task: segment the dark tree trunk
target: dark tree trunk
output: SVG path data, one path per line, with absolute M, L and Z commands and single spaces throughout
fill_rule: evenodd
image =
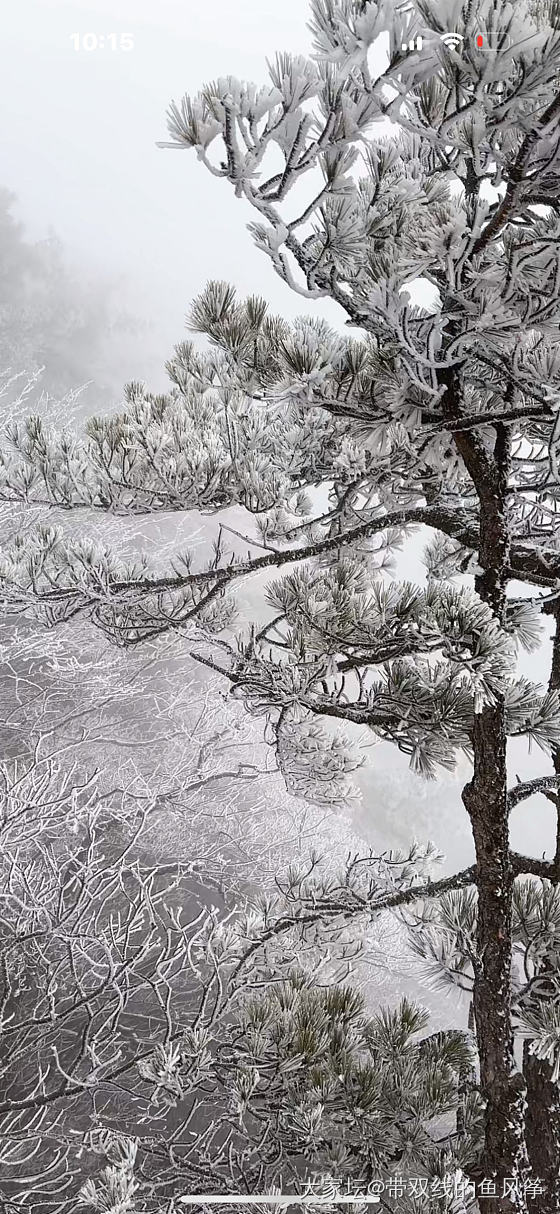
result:
M 524 1042 L 523 1069 L 527 1085 L 526 1137 L 532 1180 L 542 1182 L 543 1192 L 529 1197 L 528 1206 L 531 1214 L 557 1214 L 560 1210 L 560 1089 L 558 1083 L 552 1080 L 552 1068 L 548 1062 L 537 1059 L 529 1053 L 529 1042 Z
M 510 854 L 505 711 L 502 697 L 496 702 L 475 715 L 472 738 L 474 757 L 473 779 L 463 790 L 463 800 L 470 818 L 476 853 L 478 902 L 477 953 L 473 1001 L 480 1066 L 481 1089 L 486 1103 L 485 1141 L 481 1166 L 483 1177 L 496 1183 L 497 1196 L 483 1199 L 484 1214 L 528 1214 L 524 1188 L 528 1167 L 525 1133 L 525 1080 L 515 1067 L 511 1003 L 512 921 L 513 874 Z M 476 580 L 477 592 L 502 622 L 505 606 L 510 539 L 507 505 L 510 464 L 510 438 L 505 426 L 498 425 L 493 453 L 477 437 L 456 435 L 456 442 L 472 477 L 480 501 L 479 574 Z M 447 396 L 449 412 L 457 416 L 459 405 L 457 387 L 450 372 Z M 507 1193 L 507 1180 L 517 1181 L 516 1196 Z
M 485 1214 L 520 1213 L 527 1209 L 522 1189 L 528 1169 L 523 1131 L 525 1106 L 523 1077 L 515 1070 L 511 1008 L 511 923 L 513 876 L 509 854 L 504 715 L 503 704 L 485 709 L 476 719 L 474 730 L 475 768 L 473 779 L 463 792 L 463 799 L 471 821 L 476 853 L 478 898 L 478 971 L 475 975 L 473 1002 L 480 1066 L 481 1089 L 486 1102 L 486 1128 L 484 1152 L 481 1167 L 482 1177 L 497 1181 L 498 1197 L 484 1199 Z M 520 1192 L 516 1204 L 502 1195 L 505 1181 L 511 1178 L 519 1180 Z
M 524 1042 L 523 1070 L 527 1085 L 526 1137 L 532 1180 L 542 1182 L 543 1194 L 537 1193 L 527 1203 L 532 1214 L 560 1214 L 560 1085 L 552 1080 L 552 1068 L 547 1062 L 535 1058 L 529 1051 L 530 1042 Z M 550 690 L 560 690 L 560 611 L 557 600 L 553 602 L 550 613 L 555 615 L 555 629 L 549 686 Z M 556 807 L 557 827 L 555 866 L 560 873 L 560 799 L 557 793 L 551 792 L 546 794 Z M 560 774 L 560 749 L 554 755 L 554 770 Z M 545 962 L 542 973 L 549 967 Z

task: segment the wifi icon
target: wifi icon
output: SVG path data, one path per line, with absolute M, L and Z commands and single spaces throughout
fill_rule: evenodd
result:
M 452 49 L 457 49 L 464 40 L 462 35 L 455 33 L 450 33 L 439 36 L 442 43 Z

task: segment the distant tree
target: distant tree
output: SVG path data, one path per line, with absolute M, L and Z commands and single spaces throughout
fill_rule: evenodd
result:
M 279 54 L 262 90 L 227 76 L 170 109 L 171 147 L 196 149 L 199 159 L 256 209 L 252 233 L 282 279 L 306 299 L 335 301 L 357 336 L 342 336 L 318 318 L 289 325 L 269 315 L 262 299 L 239 302 L 227 284 L 212 283 L 191 310 L 190 326 L 210 339 L 207 352 L 183 342 L 169 365 L 172 391 L 156 396 L 133 383 L 118 417 L 91 419 L 83 439 L 56 434 L 33 418 L 12 430 L 3 458 L 3 494 L 22 500 L 134 514 L 242 505 L 259 526 L 231 553 L 221 524 L 212 560 L 200 567 L 186 550 L 164 574 L 47 526 L 4 554 L 1 572 L 5 602 L 16 612 L 37 604 L 52 624 L 84 615 L 126 648 L 162 633 L 193 630 L 200 660 L 221 672 L 248 709 L 264 718 L 288 787 L 309 796 L 347 797 L 356 748 L 331 728 L 334 721 L 363 727 L 408 753 L 413 769 L 431 779 L 464 751 L 474 764 L 463 794 L 477 859 L 468 877 L 475 893 L 442 905 L 430 947 L 420 915 L 420 949 L 436 949 L 444 970 L 471 968 L 473 1008 L 485 1118 L 484 1150 L 472 1174 L 497 1188 L 480 1206 L 489 1214 L 560 1210 L 560 1106 L 558 1072 L 557 886 L 560 879 L 560 844 L 551 860 L 515 855 L 508 836 L 512 807 L 540 792 L 560 810 L 560 665 L 558 517 L 560 217 L 560 12 L 554 0 L 408 0 L 311 0 L 314 59 Z M 292 566 L 268 588 L 269 612 L 247 633 L 232 641 L 232 590 L 241 577 Z M 420 525 L 430 528 L 427 589 L 381 579 L 401 544 Z M 508 738 L 526 735 L 552 756 L 552 771 L 510 787 L 506 763 Z M 548 615 L 555 624 L 549 686 L 544 690 L 517 673 L 517 650 L 537 648 Z M 527 1038 L 522 1066 L 513 1051 L 516 1030 Z M 523 950 L 525 977 L 512 973 L 512 958 Z M 533 1196 L 526 1182 L 542 1177 L 545 1192 Z M 413 293 L 418 278 L 431 290 L 430 300 Z M 508 1177 L 516 1182 L 513 1198 L 502 1192 Z
M 95 378 L 96 397 L 109 406 L 116 381 L 117 352 L 127 334 L 138 328 L 138 323 L 116 303 L 114 283 L 101 276 L 85 281 L 71 265 L 59 238 L 52 232 L 43 240 L 31 241 L 13 215 L 17 197 L 6 189 L 0 188 L 0 365 L 18 374 L 22 368 L 42 373 L 33 390 L 59 396 Z

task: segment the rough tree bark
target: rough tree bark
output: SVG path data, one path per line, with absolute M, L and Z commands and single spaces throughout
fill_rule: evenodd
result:
M 529 1053 L 529 1042 L 524 1042 L 523 1071 L 527 1086 L 526 1141 L 533 1178 L 542 1182 L 544 1192 L 528 1199 L 529 1214 L 557 1214 L 560 1209 L 560 1087 L 552 1078 L 552 1068 L 547 1061 L 536 1058 Z
M 553 1068 L 547 1061 L 536 1058 L 529 1051 L 530 1042 L 525 1042 L 523 1053 L 523 1071 L 527 1086 L 526 1136 L 528 1154 L 533 1178 L 542 1181 L 544 1192 L 529 1199 L 528 1205 L 531 1214 L 557 1214 L 560 1210 L 560 1085 L 552 1079 Z M 549 686 L 550 690 L 560 689 L 560 607 L 556 599 L 550 606 L 555 618 L 555 628 Z M 556 851 L 553 863 L 557 874 L 551 878 L 557 885 L 560 881 L 560 795 L 553 790 L 545 794 L 555 806 L 557 819 Z M 554 757 L 554 770 L 560 774 L 560 750 L 556 750 Z
M 481 1088 L 486 1104 L 485 1140 L 480 1177 L 496 1182 L 496 1195 L 484 1199 L 485 1214 L 527 1214 L 527 1202 L 523 1186 L 529 1170 L 524 1130 L 525 1106 L 525 1081 L 515 1065 L 511 1001 L 513 867 L 510 853 L 505 711 L 503 697 L 476 714 L 472 737 L 474 760 L 473 778 L 463 791 L 463 801 L 470 818 L 476 854 L 478 902 L 477 949 L 478 962 L 474 978 L 473 1006 L 479 1055 Z M 504 424 L 497 424 L 494 449 L 491 453 L 477 437 L 459 433 L 454 438 L 471 476 L 480 502 L 479 566 L 481 571 L 476 580 L 477 593 L 492 609 L 498 619 L 503 621 L 509 565 L 510 531 L 508 516 L 508 488 L 510 468 L 510 434 Z M 453 371 L 447 374 L 446 413 L 455 420 L 461 416 L 460 393 Z M 508 1195 L 505 1180 L 517 1178 L 517 1192 Z
M 511 933 L 513 877 L 509 845 L 504 708 L 501 702 L 477 715 L 473 732 L 475 758 L 473 779 L 464 789 L 463 800 L 471 821 L 476 855 L 478 902 L 478 966 L 475 974 L 473 1004 L 480 1064 L 481 1089 L 486 1102 L 486 1133 L 480 1177 L 496 1180 L 497 1196 L 484 1199 L 487 1214 L 524 1213 L 527 1207 L 522 1190 L 523 1179 L 527 1174 L 527 1161 L 523 1129 L 525 1102 L 523 1078 L 515 1068 L 511 1007 Z M 510 1196 L 503 1196 L 504 1180 L 517 1176 L 521 1189 L 513 1205 Z

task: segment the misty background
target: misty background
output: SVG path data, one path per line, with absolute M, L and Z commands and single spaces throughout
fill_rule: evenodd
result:
M 197 90 L 208 80 L 227 73 L 259 81 L 276 50 L 309 51 L 306 4 L 299 0 L 236 0 L 218 0 L 210 6 L 190 0 L 117 0 L 111 3 L 56 0 L 27 0 L 5 12 L 0 53 L 3 163 L 1 184 L 17 193 L 16 213 L 31 240 L 44 240 L 53 230 L 60 239 L 69 260 L 85 282 L 100 279 L 118 295 L 120 309 L 134 314 L 141 326 L 137 341 L 116 342 L 109 361 L 114 392 L 128 379 L 146 378 L 157 391 L 166 386 L 163 362 L 183 335 L 186 307 L 210 277 L 233 281 L 241 292 L 263 292 L 272 307 L 287 317 L 298 315 L 306 304 L 279 281 L 244 232 L 250 209 L 202 170 L 195 157 L 156 148 L 156 141 L 166 138 L 166 110 L 171 99 Z M 131 34 L 133 50 L 74 50 L 73 33 Z M 98 368 L 84 360 L 83 373 L 88 380 Z M 332 305 L 329 316 L 334 321 L 339 310 Z
M 171 100 L 196 91 L 207 81 L 228 73 L 261 83 L 266 77 L 266 59 L 283 50 L 306 54 L 311 48 L 306 0 L 213 0 L 212 5 L 193 0 L 29 0 L 4 12 L 0 61 L 0 100 L 3 150 L 0 187 L 14 196 L 0 195 L 0 308 L 6 325 L 21 334 L 29 320 L 31 338 L 20 354 L 44 361 L 55 388 L 91 382 L 80 406 L 84 414 L 117 407 L 124 382 L 144 379 L 153 391 L 167 389 L 164 362 L 184 335 L 185 313 L 208 279 L 228 279 L 242 294 L 263 294 L 271 308 L 289 319 L 312 309 L 339 327 L 345 321 L 336 305 L 326 302 L 308 304 L 280 281 L 245 229 L 251 209 L 202 167 L 195 156 L 156 148 L 156 141 L 166 139 L 166 110 Z M 448 871 L 471 861 L 472 853 L 468 823 L 461 801 L 461 789 L 471 771 L 464 760 L 453 775 L 441 770 L 437 782 L 428 783 L 409 772 L 407 758 L 382 742 L 366 750 L 367 762 L 358 775 L 363 801 L 347 817 L 347 828 L 377 850 L 432 839 L 446 854 Z M 536 855 L 553 848 L 553 810 L 542 797 L 520 805 L 513 822 L 513 846 Z M 184 516 L 141 523 L 140 532 L 144 546 L 157 550 L 162 527 L 167 539 L 186 534 Z M 544 755 L 528 756 L 525 743 L 512 745 L 512 771 L 526 778 L 549 769 Z M 399 565 L 399 576 L 423 581 L 420 537 Z M 251 619 L 259 586 L 245 582 L 239 592 L 240 616 Z M 204 544 L 217 530 L 212 518 L 191 520 L 197 543 Z M 105 36 L 105 48 L 76 51 L 72 34 Z M 519 665 L 532 678 L 545 678 L 546 663 L 533 655 Z M 133 38 L 133 50 L 113 50 L 106 36 L 125 32 Z M 229 519 L 243 530 L 242 510 Z M 33 336 L 38 309 L 42 341 Z

